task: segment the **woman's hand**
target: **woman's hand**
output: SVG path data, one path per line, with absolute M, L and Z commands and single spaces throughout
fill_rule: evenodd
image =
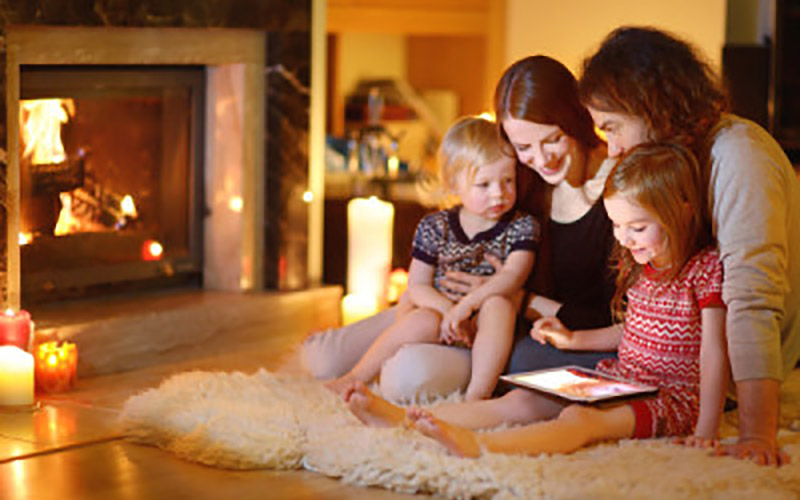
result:
M 561 321 L 554 317 L 545 317 L 534 322 L 530 332 L 531 337 L 536 341 L 542 344 L 548 343 L 560 349 L 569 349 L 573 347 L 574 341 L 573 332 L 565 327 Z
M 459 271 L 447 271 L 441 281 L 442 288 L 441 291 L 450 300 L 457 301 L 463 296 L 482 285 L 486 281 L 491 277 L 489 276 L 479 276 Z M 497 273 L 503 268 L 503 261 L 498 257 L 487 253 L 484 258 L 494 267 Z

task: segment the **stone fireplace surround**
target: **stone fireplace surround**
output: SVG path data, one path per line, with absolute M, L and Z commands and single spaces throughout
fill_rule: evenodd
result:
M 307 184 L 307 157 L 310 3 L 273 0 L 255 3 L 237 0 L 225 4 L 176 1 L 154 7 L 136 7 L 112 1 L 69 3 L 39 0 L 35 9 L 29 2 L 11 0 L 0 13 L 0 61 L 6 70 L 0 129 L 0 166 L 7 161 L 6 231 L 0 231 L 7 243 L 0 248 L 0 282 L 5 305 L 18 300 L 19 254 L 12 249 L 16 242 L 3 236 L 14 234 L 15 190 L 16 130 L 14 102 L 19 64 L 65 64 L 71 61 L 57 59 L 70 53 L 83 64 L 203 64 L 209 68 L 209 102 L 237 112 L 213 117 L 223 130 L 235 123 L 248 131 L 238 143 L 240 148 L 207 149 L 207 158 L 220 164 L 240 160 L 243 169 L 229 172 L 250 208 L 237 215 L 219 210 L 209 233 L 222 234 L 233 226 L 241 227 L 237 243 L 215 248 L 215 241 L 206 241 L 206 254 L 218 255 L 208 260 L 207 290 L 176 294 L 166 293 L 145 297 L 100 299 L 87 304 L 62 304 L 33 311 L 39 335 L 77 341 L 80 349 L 79 373 L 83 376 L 119 371 L 152 364 L 158 359 L 185 355 L 201 342 L 215 344 L 264 335 L 275 317 L 298 316 L 297 327 L 309 330 L 338 321 L 338 288 L 306 289 L 306 240 L 308 212 L 299 199 Z M 241 293 L 245 290 L 300 289 L 295 293 Z M 41 45 L 49 37 L 63 37 L 59 43 Z M 207 170 L 207 182 L 215 183 L 212 172 Z M 237 290 L 219 292 L 210 289 Z

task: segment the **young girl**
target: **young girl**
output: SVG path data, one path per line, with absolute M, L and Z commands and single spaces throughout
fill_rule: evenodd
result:
M 515 210 L 516 194 L 515 160 L 513 154 L 499 136 L 493 123 L 483 119 L 468 117 L 457 121 L 446 133 L 439 151 L 440 180 L 446 191 L 459 199 L 460 205 L 425 216 L 416 229 L 409 273 L 408 295 L 414 306 L 378 337 L 359 361 L 347 374 L 326 384 L 330 389 L 341 393 L 354 381 L 368 382 L 379 373 L 382 363 L 405 344 L 424 342 L 462 343 L 472 348 L 472 375 L 465 394 L 468 400 L 484 398 L 490 395 L 504 366 L 512 343 L 518 300 L 514 300 L 515 293 L 520 290 L 532 269 L 539 228 L 534 218 Z M 483 257 L 487 253 L 503 256 L 503 267 L 482 285 L 454 302 L 442 293 L 440 281 L 446 272 L 454 270 L 486 275 L 494 273 L 494 269 Z M 469 323 L 473 321 L 476 327 L 473 340 Z
M 718 252 L 710 247 L 703 221 L 700 171 L 694 157 L 683 147 L 667 145 L 642 145 L 628 152 L 609 175 L 603 197 L 619 246 L 616 310 L 626 307 L 624 324 L 593 330 L 568 330 L 555 318 L 543 318 L 534 324 L 531 335 L 541 342 L 549 342 L 562 349 L 619 349 L 619 360 L 602 360 L 597 367 L 600 371 L 660 387 L 658 396 L 596 406 L 539 403 L 552 398 L 525 389 L 526 396 L 514 398 L 518 405 L 539 406 L 537 412 L 529 412 L 526 426 L 480 434 L 459 425 L 453 406 L 435 416 L 428 410 L 409 409 L 404 416 L 417 430 L 441 442 L 454 453 L 463 456 L 478 456 L 483 448 L 493 452 L 534 454 L 573 451 L 600 440 L 670 436 L 695 435 L 684 442 L 697 446 L 709 446 L 716 440 L 728 376 L 724 331 L 725 310 L 720 295 L 722 275 Z M 384 425 L 402 422 L 401 410 L 354 385 L 345 395 L 353 412 L 365 422 Z M 518 423 L 524 411 L 505 402 L 509 422 Z M 462 403 L 460 413 L 469 413 Z M 557 417 L 545 422 L 530 422 Z

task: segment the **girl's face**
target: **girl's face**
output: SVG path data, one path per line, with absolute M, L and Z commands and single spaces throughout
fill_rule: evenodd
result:
M 464 209 L 467 213 L 484 221 L 497 221 L 506 213 L 513 208 L 516 198 L 515 169 L 515 162 L 513 158 L 503 156 L 495 161 L 478 167 L 472 177 L 467 169 L 463 169 L 457 176 L 456 193 L 459 197 Z
M 612 158 L 616 157 L 636 146 L 649 141 L 650 132 L 646 124 L 642 118 L 629 114 L 617 112 L 602 111 L 589 106 L 587 107 L 597 128 L 604 132 L 607 141 L 608 149 L 608 156 Z
M 514 118 L 507 118 L 502 121 L 502 126 L 514 149 L 519 161 L 533 169 L 549 184 L 556 185 L 567 179 L 572 184 L 577 186 L 582 182 L 584 174 L 584 166 L 574 161 L 578 148 L 575 140 L 563 132 L 559 126 L 555 125 L 542 124 Z
M 662 225 L 652 214 L 630 198 L 618 193 L 610 197 L 604 199 L 605 208 L 613 224 L 614 235 L 621 245 L 629 250 L 637 263 L 642 265 L 650 263 L 656 268 L 664 268 L 670 265 L 670 257 L 667 234 Z

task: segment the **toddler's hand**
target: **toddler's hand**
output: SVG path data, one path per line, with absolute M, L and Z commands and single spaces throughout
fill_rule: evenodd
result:
M 542 344 L 548 343 L 560 349 L 567 349 L 571 347 L 573 340 L 573 335 L 571 331 L 565 327 L 561 321 L 554 317 L 546 317 L 540 319 L 533 323 L 530 333 L 531 337 L 536 341 Z

